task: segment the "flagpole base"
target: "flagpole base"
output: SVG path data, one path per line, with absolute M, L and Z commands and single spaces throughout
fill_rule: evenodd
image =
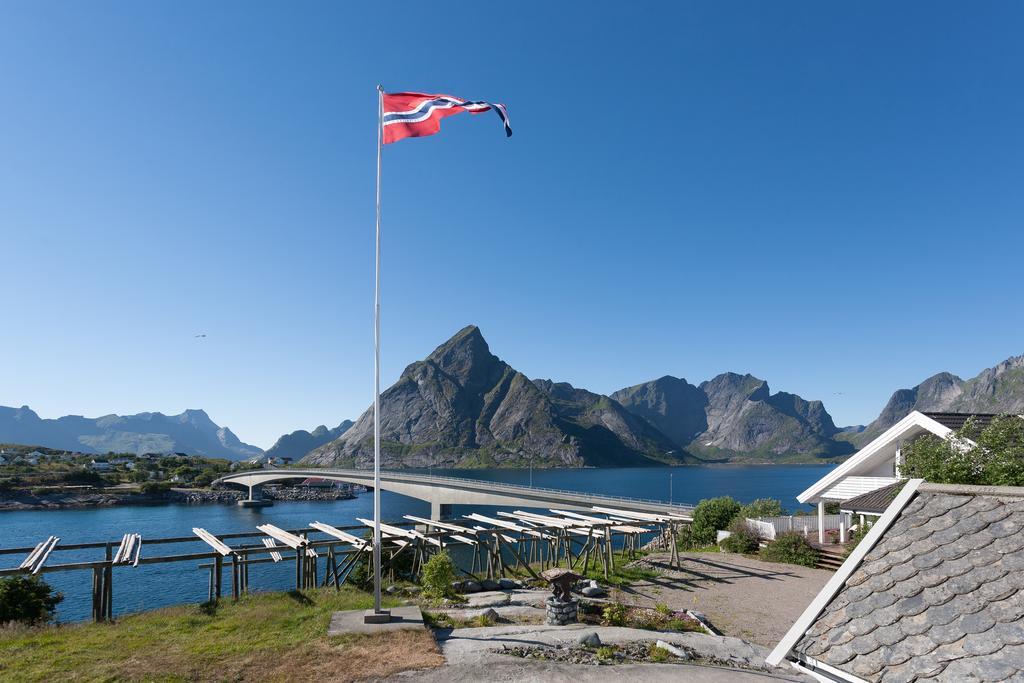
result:
M 379 612 L 372 609 L 369 609 L 364 612 L 363 623 L 366 624 L 378 624 L 390 622 L 391 618 L 390 610 L 380 610 Z

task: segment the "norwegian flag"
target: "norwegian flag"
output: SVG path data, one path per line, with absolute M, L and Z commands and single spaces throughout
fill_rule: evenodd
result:
M 441 118 L 465 111 L 476 114 L 492 110 L 496 112 L 502 121 L 507 137 L 512 135 L 506 108 L 503 104 L 496 104 L 480 101 L 469 101 L 447 95 L 405 92 L 399 93 L 383 94 L 383 144 L 389 144 L 408 137 L 420 137 L 439 133 Z

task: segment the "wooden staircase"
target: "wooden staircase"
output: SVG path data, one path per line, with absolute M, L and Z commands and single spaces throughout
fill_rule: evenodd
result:
M 814 544 L 819 554 L 817 567 L 823 569 L 834 571 L 838 570 L 845 560 L 846 556 L 845 548 L 841 545 L 836 544 L 830 545 L 820 545 Z

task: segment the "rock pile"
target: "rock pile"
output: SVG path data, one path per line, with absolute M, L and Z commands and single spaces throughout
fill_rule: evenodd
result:
M 546 600 L 546 624 L 551 625 L 562 626 L 577 623 L 579 600 L 573 599 L 565 602 L 552 597 Z

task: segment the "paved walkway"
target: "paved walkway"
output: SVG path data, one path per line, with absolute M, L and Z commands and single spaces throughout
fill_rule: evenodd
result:
M 640 561 L 663 574 L 655 579 L 636 582 L 629 588 L 616 590 L 612 596 L 620 602 L 648 607 L 663 603 L 674 609 L 691 609 L 704 613 L 713 625 L 726 635 L 734 636 L 770 648 L 776 644 L 832 576 L 833 572 L 787 564 L 766 562 L 731 553 L 682 553 L 682 569 L 669 568 L 666 554 L 653 554 Z

